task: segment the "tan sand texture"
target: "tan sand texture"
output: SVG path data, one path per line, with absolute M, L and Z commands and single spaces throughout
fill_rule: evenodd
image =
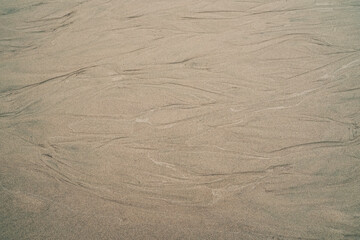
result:
M 247 1 L 225 0 L 56 0 L 0 0 L 0 239 L 259 239 L 360 239 L 360 0 L 267 0 Z

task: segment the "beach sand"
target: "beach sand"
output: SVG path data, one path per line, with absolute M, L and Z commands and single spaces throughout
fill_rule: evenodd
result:
M 195 0 L 108 1 L 90 0 L 0 0 L 0 239 L 273 239 L 360 239 L 360 2 L 353 0 L 279 0 L 275 1 Z

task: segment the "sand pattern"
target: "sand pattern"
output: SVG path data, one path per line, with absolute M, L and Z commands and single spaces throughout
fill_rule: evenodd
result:
M 0 239 L 360 239 L 360 2 L 353 0 L 278 0 L 274 1 L 198 0 L 105 1 L 93 0 L 0 0 Z

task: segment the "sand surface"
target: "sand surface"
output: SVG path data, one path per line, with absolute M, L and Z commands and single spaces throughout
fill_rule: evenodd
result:
M 0 0 L 0 239 L 269 239 L 360 239 L 360 0 L 260 0 L 254 1 L 216 0 L 62 0 Z

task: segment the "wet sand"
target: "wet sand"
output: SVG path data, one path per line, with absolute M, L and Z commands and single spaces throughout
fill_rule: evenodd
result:
M 284 1 L 186 0 L 118 1 L 80 0 L 74 1 L 0 0 L 0 239 L 360 239 L 360 2 L 353 0 L 324 0 Z

